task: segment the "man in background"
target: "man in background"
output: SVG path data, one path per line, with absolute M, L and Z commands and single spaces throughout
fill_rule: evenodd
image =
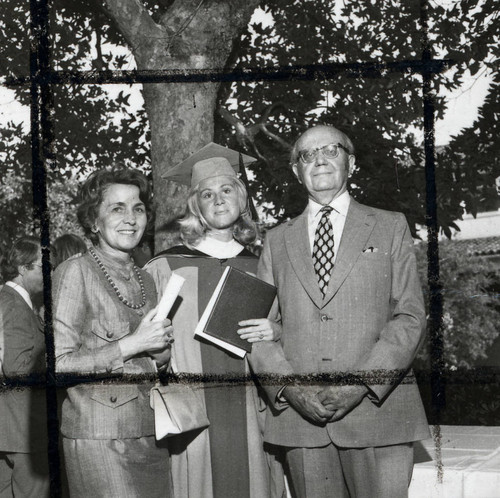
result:
M 45 367 L 45 341 L 41 322 L 33 308 L 33 298 L 43 290 L 43 280 L 40 242 L 34 237 L 22 237 L 16 241 L 2 264 L 3 275 L 6 282 L 0 291 L 0 346 L 1 368 L 5 381 L 0 394 L 0 498 L 13 497 L 30 497 L 37 498 L 49 496 L 49 480 L 47 454 L 48 449 L 45 392 L 43 386 Z M 15 388 L 9 386 L 10 381 L 22 380 L 32 383 L 41 383 L 42 387 L 29 387 Z

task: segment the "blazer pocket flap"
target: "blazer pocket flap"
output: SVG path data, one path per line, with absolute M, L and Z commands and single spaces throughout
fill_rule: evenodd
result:
M 138 391 L 131 391 L 129 387 L 126 391 L 122 392 L 118 389 L 113 388 L 109 388 L 106 392 L 96 392 L 91 395 L 91 399 L 105 406 L 113 409 L 122 406 L 127 403 L 137 398 L 138 398 Z
M 91 332 L 107 342 L 111 342 L 116 341 L 129 334 L 130 330 L 129 322 L 112 321 L 93 320 L 91 324 Z

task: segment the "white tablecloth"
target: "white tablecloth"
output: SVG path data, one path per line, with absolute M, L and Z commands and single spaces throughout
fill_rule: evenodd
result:
M 432 428 L 433 438 L 417 444 L 415 450 L 415 465 L 412 480 L 409 491 L 409 498 L 500 498 L 500 427 L 466 426 L 436 426 Z

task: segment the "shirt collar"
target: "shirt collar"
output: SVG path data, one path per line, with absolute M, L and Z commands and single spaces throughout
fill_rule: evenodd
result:
M 329 204 L 335 211 L 345 217 L 347 216 L 347 214 L 350 202 L 350 196 L 347 190 L 338 197 L 334 199 Z M 309 213 L 313 219 L 318 215 L 320 211 L 324 206 L 318 203 L 310 198 L 308 205 Z
M 20 295 L 32 310 L 33 310 L 33 306 L 29 293 L 21 286 L 11 281 L 7 281 L 5 285 L 6 285 L 12 288 L 18 293 L 20 294 Z
M 218 259 L 228 259 L 236 256 L 245 248 L 234 239 L 228 242 L 221 241 L 208 236 L 207 236 L 194 246 L 194 248 L 208 255 Z

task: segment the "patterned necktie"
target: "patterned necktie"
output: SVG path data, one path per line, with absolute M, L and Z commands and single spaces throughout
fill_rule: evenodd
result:
M 333 208 L 330 206 L 325 206 L 320 210 L 322 216 L 315 233 L 313 252 L 313 260 L 314 268 L 318 278 L 319 286 L 323 296 L 325 296 L 333 265 L 334 249 L 334 241 L 333 228 L 329 216 Z

